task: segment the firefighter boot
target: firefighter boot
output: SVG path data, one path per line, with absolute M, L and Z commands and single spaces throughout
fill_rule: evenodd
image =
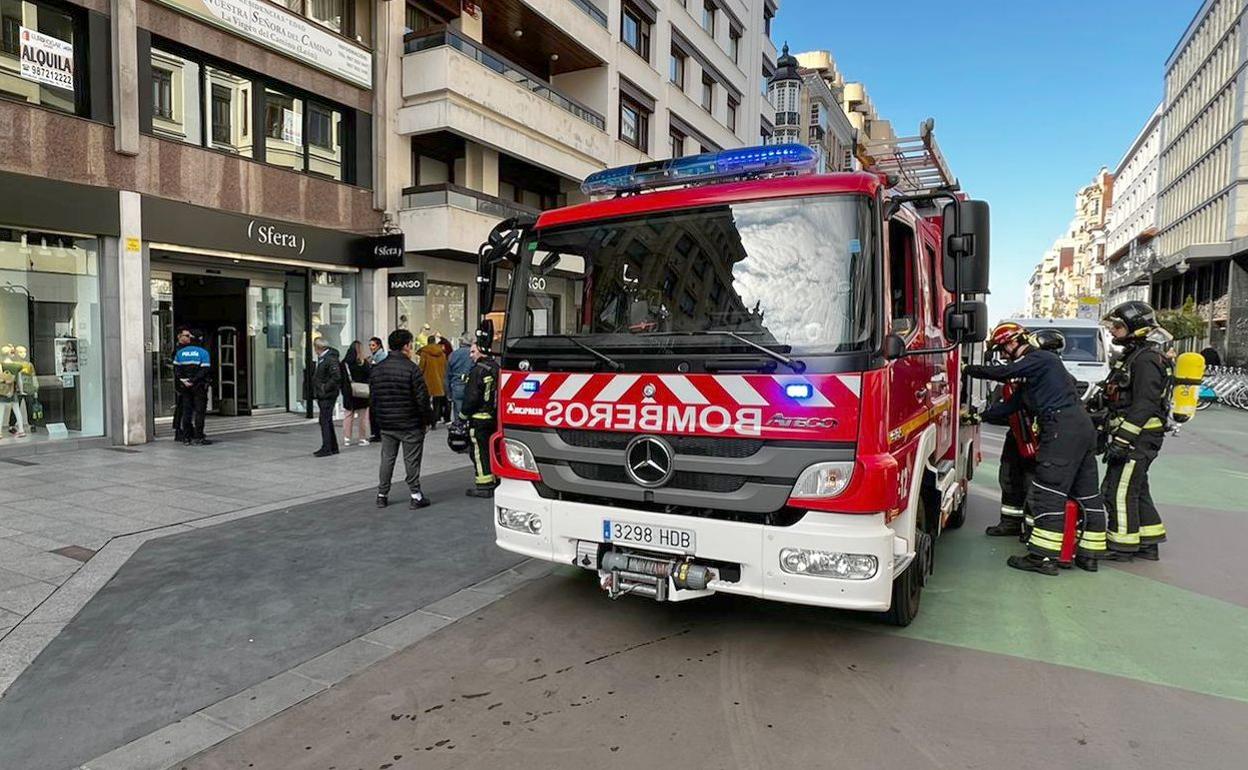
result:
M 1089 572 L 1098 572 L 1098 562 L 1096 558 L 1088 556 L 1076 555 L 1074 559 L 1074 564 L 1079 567 L 1079 568 Z
M 473 488 L 469 489 L 465 492 L 466 496 L 482 498 L 489 498 L 493 497 L 495 484 L 484 484 L 482 485 L 477 485 Z
M 1159 545 L 1156 543 L 1142 545 L 1134 555 L 1138 558 L 1151 561 L 1159 561 Z
M 1023 524 L 1021 518 L 1002 516 L 1000 520 L 997 524 L 987 527 L 985 531 L 986 535 L 992 537 L 1017 537 L 1022 534 Z
M 1053 560 L 1029 553 L 1024 555 L 1010 556 L 1007 561 L 1008 566 L 1024 571 L 1034 572 L 1048 576 L 1056 576 L 1059 572 L 1058 568 Z

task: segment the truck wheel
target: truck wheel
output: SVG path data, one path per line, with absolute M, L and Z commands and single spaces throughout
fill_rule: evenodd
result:
M 893 580 L 891 606 L 887 612 L 882 614 L 882 619 L 889 624 L 900 627 L 908 626 L 918 614 L 922 589 L 931 566 L 933 555 L 933 542 L 930 534 L 921 530 L 916 530 L 916 554 L 914 559 L 904 572 Z M 922 502 L 917 513 L 921 522 L 923 514 Z
M 967 499 L 968 495 L 964 495 L 961 501 L 952 512 L 944 525 L 944 529 L 951 530 L 962 527 L 966 519 Z

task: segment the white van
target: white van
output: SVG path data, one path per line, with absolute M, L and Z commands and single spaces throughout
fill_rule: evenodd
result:
M 1109 357 L 1110 336 L 1101 323 L 1088 319 L 1066 318 L 1049 319 L 1010 319 L 1031 331 L 1047 328 L 1055 328 L 1065 336 L 1065 347 L 1061 355 L 1067 369 L 1077 381 L 1080 396 L 1085 398 L 1091 386 L 1104 380 L 1109 374 Z

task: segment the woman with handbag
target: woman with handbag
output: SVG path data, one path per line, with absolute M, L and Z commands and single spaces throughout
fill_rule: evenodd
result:
M 344 445 L 350 447 L 355 426 L 359 428 L 359 446 L 368 445 L 371 432 L 369 421 L 370 400 L 369 371 L 369 358 L 364 354 L 362 344 L 357 340 L 352 342 L 342 363 L 343 372 L 342 385 L 343 406 L 345 414 L 343 421 Z

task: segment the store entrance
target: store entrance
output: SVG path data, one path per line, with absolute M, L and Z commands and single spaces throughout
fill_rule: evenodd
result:
M 307 271 L 221 270 L 154 260 L 151 281 L 153 404 L 155 417 L 173 417 L 176 405 L 172 359 L 175 351 L 177 330 L 185 326 L 201 336 L 201 345 L 210 352 L 212 364 L 209 414 L 221 416 L 234 416 L 286 411 L 304 412 L 305 406 L 301 391 L 306 354 L 301 344 L 306 330 Z

